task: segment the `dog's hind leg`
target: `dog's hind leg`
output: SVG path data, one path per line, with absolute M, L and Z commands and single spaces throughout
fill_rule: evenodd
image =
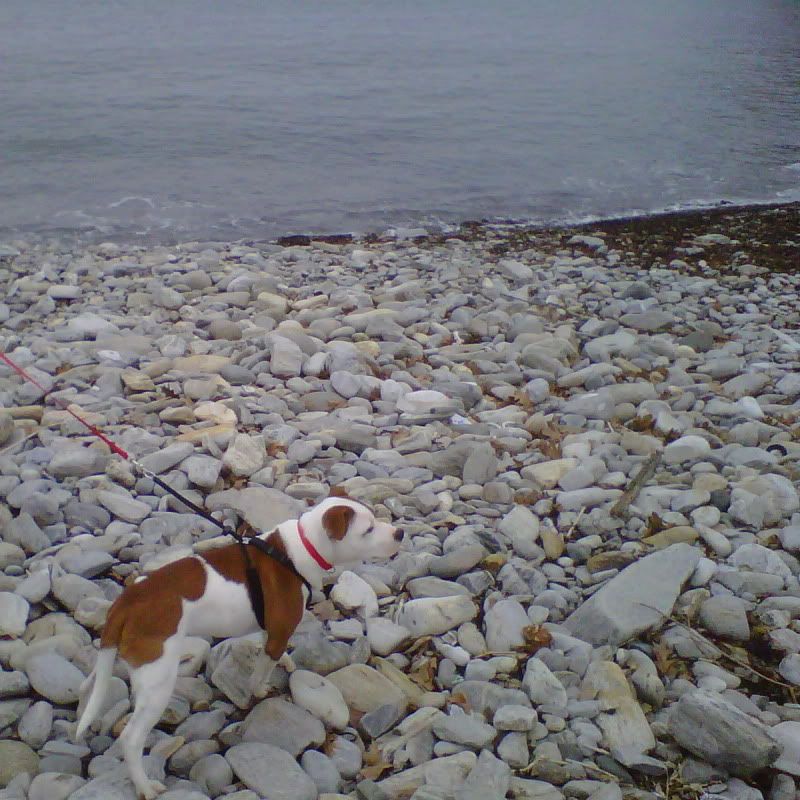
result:
M 165 647 L 163 654 L 156 660 L 131 669 L 131 682 L 135 698 L 134 711 L 120 738 L 125 761 L 138 794 L 146 800 L 151 800 L 166 789 L 164 785 L 148 777 L 144 769 L 143 750 L 147 736 L 160 719 L 171 697 L 177 677 L 179 662 L 179 654 L 176 648 Z
M 74 737 L 76 741 L 81 741 L 100 711 L 113 673 L 113 666 L 117 652 L 116 648 L 103 648 L 99 651 L 94 668 L 89 675 L 83 682 L 79 690 L 79 719 Z

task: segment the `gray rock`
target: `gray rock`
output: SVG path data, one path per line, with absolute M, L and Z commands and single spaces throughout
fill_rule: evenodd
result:
M 684 583 L 689 579 L 703 554 L 689 544 L 675 544 L 631 564 L 596 592 L 565 620 L 564 626 L 577 637 L 593 644 L 599 645 L 608 643 L 617 646 L 663 622 L 665 615 L 669 615 Z
M 52 772 L 45 772 L 34 777 L 28 792 L 28 800 L 65 800 L 87 782 L 81 776 L 64 773 Z
M 461 787 L 456 789 L 454 793 L 455 800 L 501 800 L 506 797 L 510 784 L 512 773 L 510 766 L 498 759 L 489 750 L 483 750 L 480 754 L 476 763 Z
M 276 489 L 254 486 L 241 489 L 231 489 L 214 493 L 206 498 L 206 506 L 210 511 L 229 509 L 236 511 L 248 522 L 260 531 L 270 531 L 286 520 L 296 518 L 305 508 L 303 504 Z
M 43 532 L 32 516 L 28 513 L 23 511 L 16 518 L 12 518 L 6 525 L 3 532 L 3 538 L 6 543 L 14 544 L 22 548 L 27 554 L 35 554 L 45 549 L 51 545 L 51 541 Z
M 765 726 L 718 695 L 701 690 L 684 694 L 672 709 L 669 718 L 669 731 L 679 744 L 693 754 L 713 765 L 721 768 L 733 775 L 745 777 L 771 765 L 780 755 L 780 747 Z
M 328 755 L 341 776 L 346 779 L 354 779 L 362 768 L 363 756 L 360 745 L 346 737 L 340 735 L 332 738 L 327 748 Z
M 210 324 L 208 329 L 210 338 L 217 340 L 239 341 L 242 337 L 242 331 L 240 325 L 232 321 L 224 319 L 215 319 Z
M 525 674 L 523 680 L 523 687 L 531 701 L 535 704 L 547 704 L 557 706 L 567 706 L 567 692 L 560 680 L 553 674 L 546 664 L 537 657 L 532 657 L 527 661 Z
M 667 445 L 664 451 L 663 456 L 664 462 L 668 465 L 680 464 L 686 462 L 699 460 L 707 456 L 711 449 L 707 440 L 699 436 L 693 435 L 686 435 Z
M 339 791 L 342 781 L 338 770 L 332 760 L 324 754 L 315 750 L 307 750 L 302 756 L 299 764 L 316 785 L 319 793 L 335 793 Z
M 67 445 L 56 450 L 47 468 L 49 474 L 59 481 L 68 478 L 80 478 L 92 475 L 103 474 L 109 459 L 108 455 L 97 448 Z
M 494 478 L 497 473 L 498 463 L 494 450 L 488 442 L 481 442 L 474 447 L 464 463 L 463 474 L 464 483 L 471 483 L 483 486 Z
M 256 792 L 259 796 L 268 797 L 272 800 L 317 800 L 318 790 L 312 779 L 302 770 L 293 757 L 283 749 L 267 744 L 249 742 L 230 747 L 225 756 L 237 777 L 250 789 Z
M 39 757 L 28 745 L 20 742 L 8 739 L 0 741 L 0 787 L 5 787 L 16 776 L 26 772 L 33 777 L 38 771 Z
M 184 297 L 177 291 L 168 287 L 156 287 L 153 291 L 153 302 L 156 306 L 170 310 L 178 310 L 184 303 Z
M 97 501 L 115 516 L 127 522 L 138 523 L 150 514 L 152 508 L 145 503 L 135 499 L 128 494 L 124 494 L 117 491 L 103 490 L 97 490 Z
M 270 370 L 273 375 L 280 378 L 289 378 L 301 375 L 304 356 L 300 347 L 295 342 L 285 337 L 276 335 L 271 337 L 271 353 Z
M 375 739 L 385 733 L 393 727 L 402 719 L 405 709 L 402 705 L 390 704 L 385 704 L 368 713 L 364 714 L 359 722 L 359 729 L 370 738 Z
M 600 703 L 603 710 L 596 718 L 596 723 L 603 732 L 603 742 L 608 749 L 617 749 L 629 752 L 634 751 L 645 752 L 655 746 L 655 738 L 644 714 L 631 689 L 625 674 L 617 664 L 609 661 L 594 661 L 588 666 L 582 687 L 582 695 L 596 698 Z
M 523 630 L 531 624 L 523 606 L 515 599 L 505 599 L 497 602 L 486 612 L 484 619 L 486 641 L 490 651 L 497 653 L 512 651 L 524 644 Z
M 177 442 L 155 452 L 141 458 L 140 463 L 147 469 L 157 474 L 163 473 L 178 465 L 185 459 L 193 453 L 194 447 L 191 443 L 185 442 Z
M 0 699 L 12 697 L 18 697 L 26 694 L 30 687 L 29 681 L 24 673 L 19 671 L 0 671 Z
M 29 707 L 19 720 L 17 731 L 20 739 L 33 748 L 40 748 L 49 738 L 53 723 L 53 708 L 51 704 L 45 701 L 39 701 Z
M 497 736 L 497 731 L 491 726 L 475 715 L 466 714 L 457 709 L 451 709 L 450 714 L 438 717 L 432 727 L 433 732 L 438 738 L 475 749 L 480 749 L 491 744 Z
M 38 653 L 28 658 L 26 662 L 26 671 L 32 687 L 41 695 L 56 704 L 70 704 L 77 701 L 79 688 L 85 677 L 83 673 L 69 661 L 56 651 Z
M 216 797 L 222 793 L 223 789 L 233 783 L 233 771 L 227 761 L 221 754 L 212 753 L 198 760 L 191 768 L 189 772 L 189 778 L 193 781 L 212 797 Z
M 701 607 L 699 617 L 700 622 L 709 632 L 721 637 L 737 641 L 747 641 L 750 637 L 750 629 L 744 604 L 739 598 L 729 595 L 715 595 L 706 600 Z
M 241 729 L 241 737 L 244 742 L 260 742 L 279 747 L 296 757 L 310 746 L 319 747 L 325 742 L 325 726 L 305 709 L 288 702 L 281 698 L 269 698 L 257 704 L 244 720 Z

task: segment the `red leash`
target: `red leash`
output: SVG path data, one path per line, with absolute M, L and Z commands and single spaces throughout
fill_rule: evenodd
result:
M 130 456 L 126 451 L 103 434 L 97 427 L 92 425 L 69 408 L 68 404 L 59 397 L 53 397 L 57 404 L 102 441 L 115 453 L 119 455 L 126 460 L 132 460 Z M 46 395 L 50 394 L 48 390 L 24 369 L 15 363 L 4 353 L 0 351 L 0 360 L 4 361 L 7 365 L 23 378 L 41 390 Z
M 286 554 L 256 536 L 244 537 L 236 530 L 214 518 L 209 512 L 170 486 L 105 435 L 96 427 L 71 410 L 65 401 L 58 397 L 54 397 L 57 403 L 74 418 L 107 445 L 116 454 L 128 461 L 144 475 L 197 514 L 221 529 L 223 533 L 231 536 L 242 546 L 246 565 L 248 589 L 255 614 L 260 626 L 264 628 L 264 611 L 260 583 L 245 545 L 252 544 L 295 574 L 307 586 L 309 598 L 312 589 L 305 577 L 300 573 Z M 15 363 L 4 353 L 0 351 L 0 359 L 25 380 L 36 386 L 47 396 L 49 391 L 24 369 Z M 328 570 L 333 567 L 319 553 L 303 532 L 302 525 L 298 522 L 298 529 L 301 540 L 315 561 L 324 569 Z

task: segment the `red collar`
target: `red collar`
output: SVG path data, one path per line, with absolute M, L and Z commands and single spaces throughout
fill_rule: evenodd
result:
M 298 519 L 297 526 L 299 537 L 309 554 L 322 569 L 326 571 L 333 569 L 333 565 L 326 560 L 313 545 L 307 537 L 305 533 L 301 522 Z

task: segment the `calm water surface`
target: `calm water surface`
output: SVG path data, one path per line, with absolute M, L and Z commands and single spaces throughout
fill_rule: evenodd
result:
M 86 230 L 101 238 L 175 239 L 261 237 L 290 232 L 382 230 L 390 226 L 434 225 L 478 217 L 560 220 L 719 202 L 765 201 L 800 198 L 800 2 L 796 0 L 392 0 L 126 0 L 4 0 L 0 5 L 0 233 Z

